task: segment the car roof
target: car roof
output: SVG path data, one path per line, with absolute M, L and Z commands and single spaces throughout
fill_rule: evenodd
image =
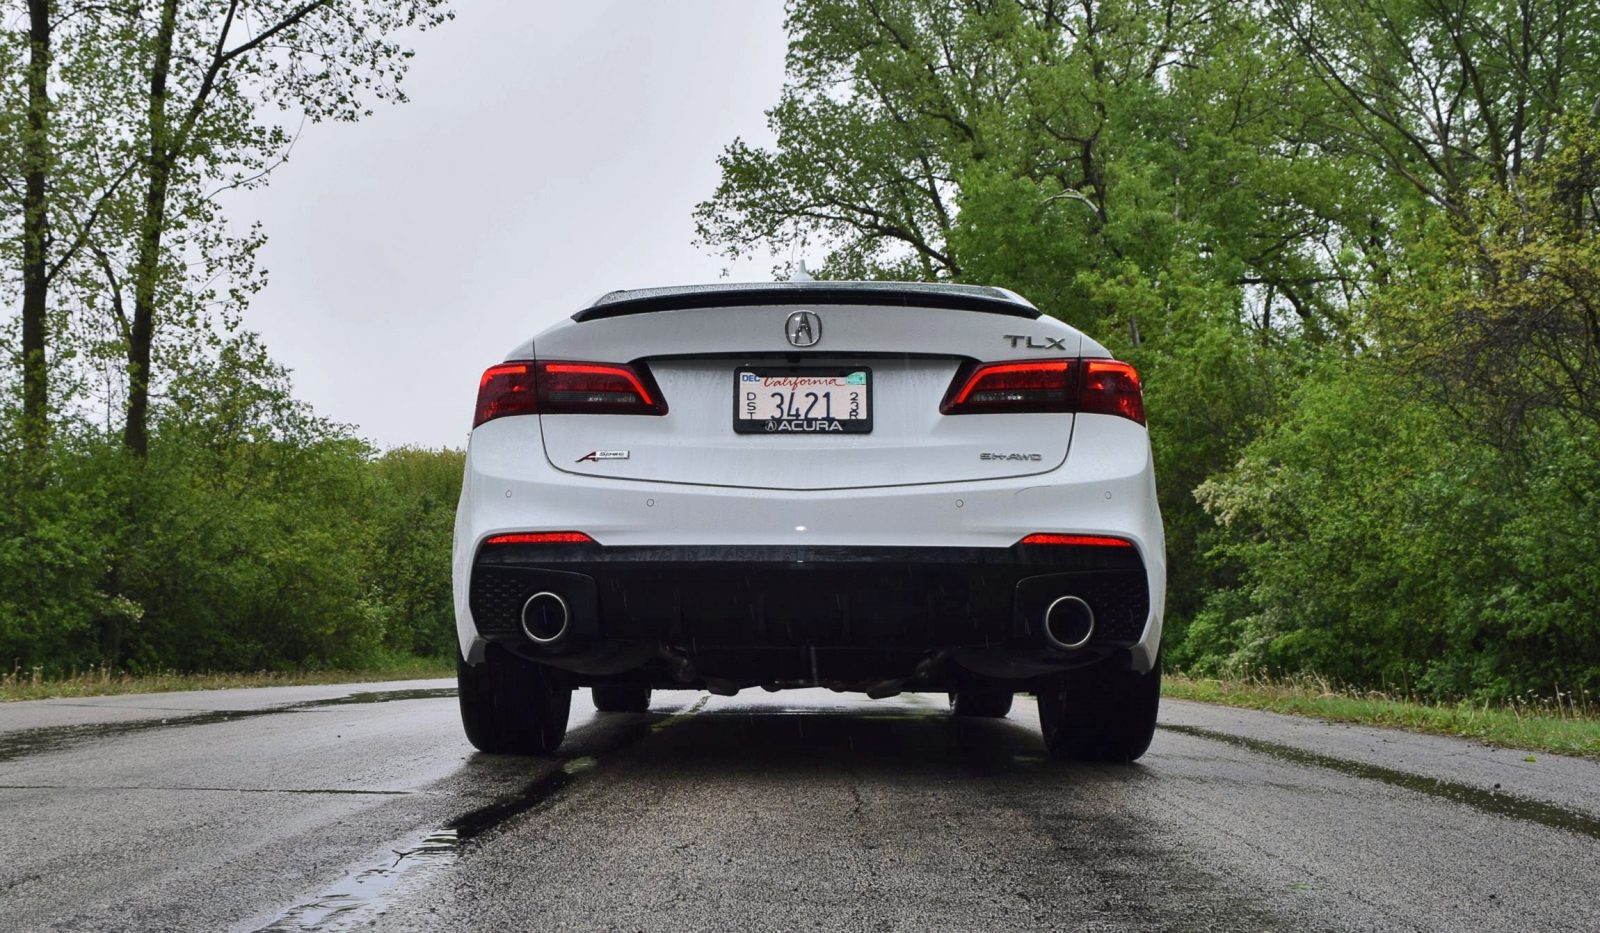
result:
M 1036 318 L 1042 315 L 1036 307 L 1016 293 L 1000 287 L 939 283 L 865 281 L 795 281 L 772 283 L 720 283 L 623 290 L 606 293 L 572 316 L 578 322 L 626 315 L 678 309 L 785 304 L 837 304 L 927 306 Z

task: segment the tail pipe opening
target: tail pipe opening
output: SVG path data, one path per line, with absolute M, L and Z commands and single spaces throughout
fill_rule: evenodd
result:
M 531 596 L 524 602 L 520 615 L 522 630 L 529 640 L 540 646 L 552 646 L 563 640 L 568 633 L 570 618 L 569 608 L 565 600 L 557 594 L 547 591 L 542 591 Z
M 1087 644 L 1094 632 L 1095 619 L 1093 610 L 1085 600 L 1072 594 L 1055 599 L 1048 607 L 1044 616 L 1044 631 L 1047 641 L 1054 647 L 1065 650 L 1076 650 Z

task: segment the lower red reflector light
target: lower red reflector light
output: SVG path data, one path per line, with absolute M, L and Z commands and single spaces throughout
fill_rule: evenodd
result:
M 1133 547 L 1132 542 L 1121 538 L 1105 536 L 1047 533 L 1035 533 L 1024 537 L 1020 543 L 1026 545 L 1070 546 Z
M 579 532 L 563 531 L 561 532 L 540 532 L 503 534 L 490 537 L 484 543 L 488 545 L 523 544 L 591 544 L 596 542 L 589 535 Z

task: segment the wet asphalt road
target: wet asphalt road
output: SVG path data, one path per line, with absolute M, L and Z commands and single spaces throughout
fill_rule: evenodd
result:
M 1045 762 L 1033 702 L 1021 699 L 1005 721 L 953 721 L 940 697 L 908 696 L 878 702 L 818 690 L 722 697 L 660 692 L 649 715 L 596 715 L 580 691 L 568 742 L 554 761 L 476 755 L 461 737 L 450 681 L 38 701 L 0 706 L 0 930 L 1309 930 L 1600 930 L 1600 764 L 1399 733 L 1169 701 L 1151 753 L 1134 767 L 1066 766 Z

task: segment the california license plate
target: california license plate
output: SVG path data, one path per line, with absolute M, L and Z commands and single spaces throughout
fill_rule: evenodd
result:
M 766 370 L 741 368 L 735 371 L 734 428 L 737 433 L 869 433 L 871 429 L 871 372 L 866 368 L 843 370 Z

